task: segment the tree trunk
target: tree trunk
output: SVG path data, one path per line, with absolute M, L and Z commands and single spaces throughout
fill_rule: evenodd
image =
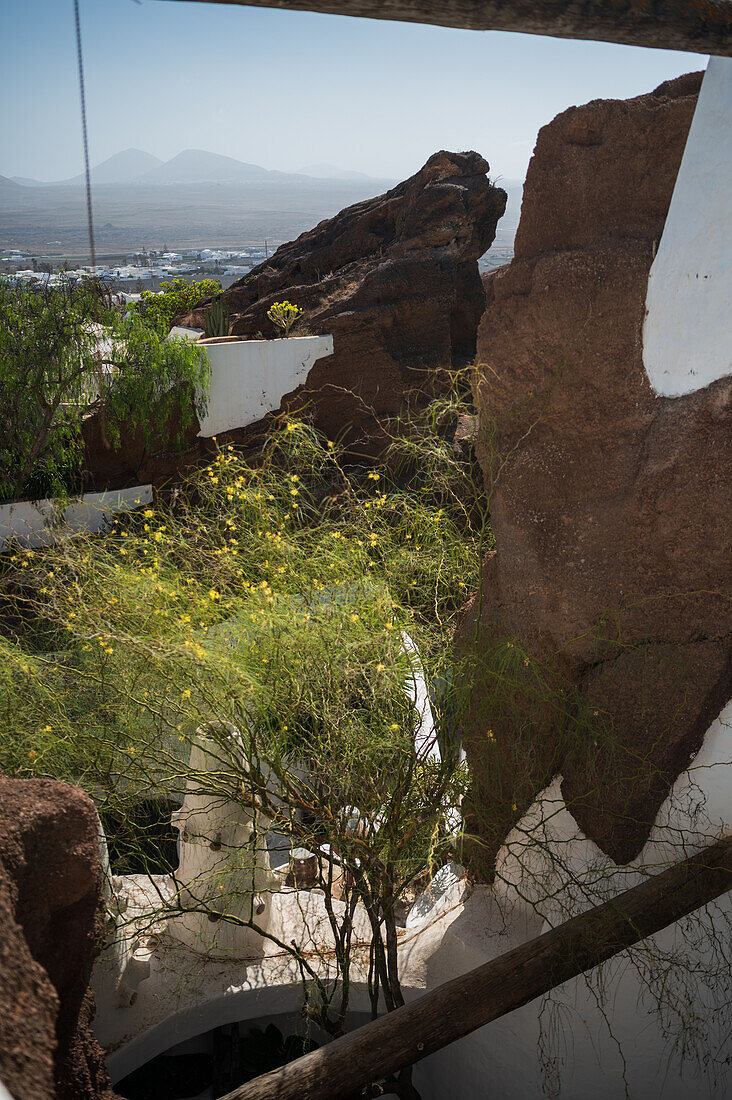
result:
M 362 1086 L 395 1073 L 558 986 L 705 905 L 732 888 L 732 836 L 624 892 L 606 904 L 594 908 L 406 1005 L 279 1069 L 266 1074 L 230 1093 L 224 1100 L 322 1100 L 350 1094 Z
M 666 0 L 662 3 L 648 3 L 637 0 L 213 0 L 213 2 L 245 5 L 432 24 L 475 30 L 497 30 L 545 35 L 571 39 L 600 40 L 624 44 L 730 56 L 732 52 L 732 0 Z

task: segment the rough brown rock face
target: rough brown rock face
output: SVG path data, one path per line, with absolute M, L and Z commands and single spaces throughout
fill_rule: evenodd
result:
M 277 250 L 274 256 L 222 294 L 231 316 L 230 332 L 246 336 L 277 333 L 266 313 L 273 303 L 286 297 L 305 311 L 303 319 L 309 333 L 334 335 L 334 355 L 313 365 L 305 387 L 298 393 L 297 405 L 309 407 L 319 427 L 332 436 L 348 431 L 350 440 L 368 447 L 378 436 L 375 419 L 395 415 L 416 396 L 433 387 L 440 371 L 475 355 L 476 331 L 485 302 L 476 262 L 494 240 L 496 224 L 505 210 L 506 194 L 487 180 L 488 163 L 476 153 L 435 153 L 418 173 L 382 196 L 354 205 Z M 206 309 L 198 309 L 183 322 L 202 327 Z
M 96 816 L 92 802 L 80 789 L 47 780 L 13 780 L 0 776 L 0 1078 L 16 1100 L 94 1100 L 113 1097 L 102 1053 L 89 1027 L 91 1012 L 87 991 L 89 970 L 100 928 L 102 871 L 99 863 Z
M 580 826 L 617 862 L 627 862 L 639 852 L 670 785 L 687 764 L 730 692 L 729 438 L 731 382 L 724 379 L 694 394 L 672 399 L 655 396 L 642 364 L 642 329 L 648 273 L 665 220 L 700 85 L 700 74 L 690 74 L 631 101 L 598 101 L 564 112 L 540 132 L 528 175 L 513 262 L 486 281 L 487 308 L 478 333 L 480 456 L 489 490 L 496 549 L 485 564 L 482 598 L 469 606 L 459 642 L 479 661 L 467 748 L 476 778 L 473 796 L 474 828 L 487 840 L 485 871 L 506 831 L 554 774 L 564 774 L 563 792 Z M 524 695 L 534 704 L 509 707 L 495 693 L 495 663 L 509 644 L 521 652 L 534 687 Z M 498 789 L 495 759 L 503 759 L 512 780 Z

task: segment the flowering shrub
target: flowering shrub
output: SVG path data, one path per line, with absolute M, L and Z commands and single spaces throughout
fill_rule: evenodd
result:
M 442 742 L 442 762 L 415 746 L 416 714 L 405 688 L 414 670 L 404 631 L 417 643 L 429 681 L 449 683 L 454 624 L 468 587 L 476 581 L 482 534 L 470 517 L 480 485 L 426 423 L 420 477 L 410 485 L 389 472 L 412 460 L 422 430 L 411 424 L 408 441 L 395 438 L 388 465 L 367 469 L 346 465 L 338 441 L 324 439 L 305 422 L 290 419 L 278 422 L 255 468 L 226 448 L 171 501 L 119 518 L 108 536 L 82 536 L 39 551 L 15 550 L 0 560 L 0 597 L 10 629 L 0 632 L 0 690 L 6 702 L 0 768 L 15 776 L 53 776 L 78 782 L 94 795 L 104 821 L 133 820 L 136 801 L 182 792 L 190 775 L 189 754 L 196 728 L 229 722 L 246 733 L 247 767 L 235 794 L 255 817 L 265 816 L 297 846 L 319 851 L 326 842 L 349 873 L 345 888 L 375 915 L 382 987 L 392 1008 L 400 999 L 395 963 L 383 943 L 395 937 L 394 910 L 453 848 L 445 810 L 458 804 L 464 777 L 438 704 L 434 705 Z M 348 994 L 336 1011 L 334 991 L 349 965 L 349 948 L 339 959 L 329 996 L 317 995 L 321 1024 L 336 1033 L 344 1023 Z M 322 871 L 326 891 L 336 869 L 333 863 Z M 213 778 L 197 774 L 196 784 L 205 791 Z M 273 804 L 272 781 L 285 796 Z M 354 835 L 354 806 L 362 823 Z
M 273 303 L 273 304 L 267 312 L 267 315 L 274 325 L 283 332 L 284 336 L 288 336 L 293 325 L 303 312 L 301 308 L 287 301 Z

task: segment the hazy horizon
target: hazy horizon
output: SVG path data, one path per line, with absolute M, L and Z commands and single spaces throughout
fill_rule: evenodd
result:
M 540 127 L 569 106 L 602 97 L 625 98 L 648 91 L 664 80 L 707 65 L 701 55 L 492 32 L 470 32 L 439 27 L 226 5 L 122 0 L 81 0 L 81 15 L 85 57 L 91 163 L 97 164 L 128 148 L 140 149 L 166 161 L 187 148 L 203 149 L 271 170 L 298 173 L 304 165 L 326 164 L 381 179 L 402 179 L 412 174 L 437 149 L 477 149 L 491 164 L 491 176 L 522 180 Z M 15 106 L 0 118 L 0 174 L 55 182 L 73 177 L 83 170 L 72 2 L 25 0 L 2 13 L 5 85 L 16 89 Z
M 180 150 L 167 160 L 160 158 L 149 150 L 136 147 L 130 147 L 117 151 L 102 161 L 91 165 L 92 183 L 99 169 L 104 170 L 131 154 L 141 154 L 152 159 L 157 163 L 142 165 L 139 172 L 124 178 L 117 179 L 97 178 L 96 182 L 97 186 L 109 183 L 119 184 L 143 181 L 147 175 L 155 169 L 171 164 L 186 154 L 202 154 L 234 161 L 240 164 L 250 163 L 206 150 L 193 149 L 189 148 Z M 266 165 L 253 165 L 253 167 L 280 174 L 307 176 L 315 180 L 345 179 L 351 177 L 378 182 L 391 182 L 394 177 L 380 177 L 358 172 L 353 172 L 341 165 L 335 165 L 322 163 L 307 165 L 288 173 L 281 173 L 281 170 L 271 169 Z M 0 173 L 0 177 L 17 181 L 23 183 L 54 186 L 68 184 L 83 185 L 85 181 L 84 172 L 71 177 L 48 179 Z M 331 169 L 335 175 L 317 174 L 317 170 L 324 170 Z

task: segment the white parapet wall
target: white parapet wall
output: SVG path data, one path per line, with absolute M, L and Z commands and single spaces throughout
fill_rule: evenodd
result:
M 655 392 L 661 396 L 675 397 L 694 392 L 732 373 L 732 58 L 712 57 L 705 74 L 660 244 L 649 276 L 643 342 L 644 366 Z
M 16 543 L 24 547 L 36 548 L 54 543 L 61 537 L 82 533 L 96 533 L 106 528 L 113 514 L 132 510 L 152 501 L 152 486 L 148 484 L 117 490 L 85 494 L 80 498 L 67 500 L 47 499 L 36 501 L 22 501 L 0 505 L 0 552 L 5 552 L 11 544 Z
M 333 337 L 329 335 L 265 340 L 242 340 L 226 338 L 204 343 L 211 367 L 210 393 L 207 412 L 201 422 L 199 436 L 208 438 L 233 429 L 245 427 L 279 408 L 282 398 L 304 382 L 314 361 L 333 354 Z M 200 337 L 199 331 L 177 327 L 172 330 L 171 336 Z
M 208 438 L 227 431 L 248 426 L 279 407 L 283 397 L 304 382 L 313 363 L 333 353 L 333 337 L 327 335 L 271 340 L 242 340 L 226 338 L 204 343 L 211 366 L 210 392 L 207 412 L 201 421 L 199 437 Z M 14 542 L 27 547 L 49 545 L 62 536 L 83 532 L 94 533 L 104 530 L 112 513 L 129 510 L 152 501 L 152 486 L 147 485 L 99 493 L 89 493 L 80 498 L 67 501 L 48 499 L 37 501 L 20 501 L 0 506 L 0 553 Z M 170 335 L 195 339 L 201 335 L 198 331 L 177 327 Z

